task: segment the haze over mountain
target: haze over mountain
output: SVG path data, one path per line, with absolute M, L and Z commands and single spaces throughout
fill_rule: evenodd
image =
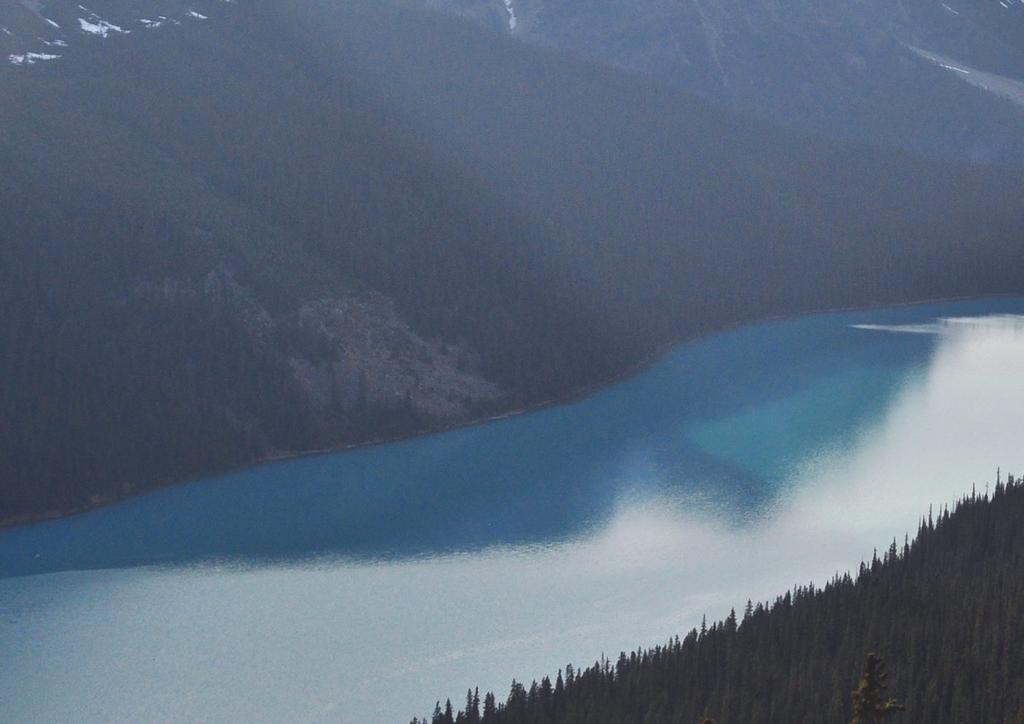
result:
M 647 73 L 728 105 L 801 129 L 978 161 L 1020 164 L 1024 156 L 1024 5 L 1017 0 L 817 0 L 634 0 L 406 0 L 470 18 L 493 31 L 603 62 Z
M 1020 290 L 1024 265 L 1020 242 L 1024 209 L 1019 172 L 951 163 L 786 131 L 732 113 L 665 82 L 535 48 L 435 13 L 367 1 L 205 0 L 102 0 L 89 4 L 23 1 L 0 7 L 0 95 L 0 256 L 0 299 L 5 313 L 0 361 L 0 518 L 10 520 L 78 509 L 144 487 L 273 456 L 441 427 L 571 394 L 620 374 L 673 341 L 742 320 L 815 308 Z

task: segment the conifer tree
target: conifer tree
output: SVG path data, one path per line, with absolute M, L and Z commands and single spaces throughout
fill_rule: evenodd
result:
M 883 660 L 876 653 L 869 653 L 867 657 L 864 672 L 857 688 L 853 693 L 853 718 L 850 724 L 873 724 L 904 710 L 904 706 L 892 698 L 883 701 L 882 698 L 887 687 L 886 681 L 887 677 Z
M 483 716 L 482 720 L 485 724 L 489 724 L 494 721 L 497 714 L 497 709 L 495 695 L 491 692 L 487 692 L 484 697 L 483 710 Z

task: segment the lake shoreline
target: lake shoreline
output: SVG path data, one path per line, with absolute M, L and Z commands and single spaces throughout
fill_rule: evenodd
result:
M 513 417 L 580 402 L 649 369 L 680 345 L 692 343 L 709 336 L 751 325 L 761 324 L 807 316 L 882 309 L 893 309 L 986 299 L 1010 298 L 1019 295 L 1012 293 L 997 293 L 917 300 L 899 303 L 881 302 L 841 307 L 815 309 L 794 313 L 769 315 L 723 325 L 703 332 L 679 338 L 656 349 L 631 366 L 607 379 L 569 392 L 564 395 L 497 413 L 391 437 L 374 439 L 308 450 L 289 451 L 265 456 L 249 462 L 185 478 L 176 477 L 164 479 L 142 488 L 128 482 L 124 486 L 125 493 L 115 496 L 94 496 L 88 504 L 70 508 L 8 518 L 0 520 L 0 532 L 86 514 L 102 508 L 112 506 L 134 497 L 150 494 L 171 486 L 191 484 L 275 463 L 309 457 L 328 455 L 392 444 L 489 424 Z

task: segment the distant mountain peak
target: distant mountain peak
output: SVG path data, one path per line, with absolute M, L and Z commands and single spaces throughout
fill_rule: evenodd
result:
M 77 46 L 83 42 L 110 39 L 117 36 L 127 36 L 139 31 L 152 31 L 208 21 L 215 17 L 219 8 L 235 0 L 146 0 L 130 3 L 119 0 L 101 0 L 87 5 L 65 0 L 19 0 L 0 9 L 0 58 L 6 58 L 9 66 L 28 67 L 55 61 L 70 61 Z
M 904 148 L 933 155 L 1024 164 L 1024 118 L 1017 88 L 1024 87 L 1024 3 L 1019 0 L 863 0 L 859 2 L 782 0 L 482 0 L 400 0 L 465 18 L 494 32 L 669 81 L 713 101 L 805 131 Z M 930 55 L 957 59 L 938 67 L 971 69 L 968 73 L 935 74 L 936 60 L 914 49 L 926 49 Z

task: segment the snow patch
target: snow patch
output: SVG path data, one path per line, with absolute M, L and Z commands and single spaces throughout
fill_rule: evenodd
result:
M 45 22 L 55 28 L 60 29 L 61 26 L 57 23 L 51 19 L 47 18 L 44 18 Z
M 975 87 L 1001 97 L 1024 109 L 1024 81 L 1009 77 L 983 71 L 972 68 L 948 57 L 907 44 L 906 47 L 919 56 L 946 70 L 957 73 L 958 77 Z
M 942 7 L 954 15 L 960 16 L 959 12 L 951 7 L 945 3 L 941 3 Z
M 190 17 L 201 20 L 207 20 L 208 17 L 190 9 L 187 13 Z
M 9 62 L 15 65 L 32 65 L 38 62 L 58 59 L 62 56 L 53 54 L 32 52 L 22 54 L 12 54 L 8 56 Z
M 95 35 L 106 38 L 112 32 L 126 34 L 130 33 L 130 31 L 104 20 L 97 18 L 93 21 L 82 18 L 78 19 L 82 32 Z
M 949 70 L 967 75 L 970 75 L 970 71 L 960 67 L 953 65 L 941 62 L 936 61 L 940 66 L 948 70 Z
M 518 22 L 513 3 L 513 0 L 503 0 L 505 8 L 508 14 L 508 26 L 510 31 L 515 32 Z

